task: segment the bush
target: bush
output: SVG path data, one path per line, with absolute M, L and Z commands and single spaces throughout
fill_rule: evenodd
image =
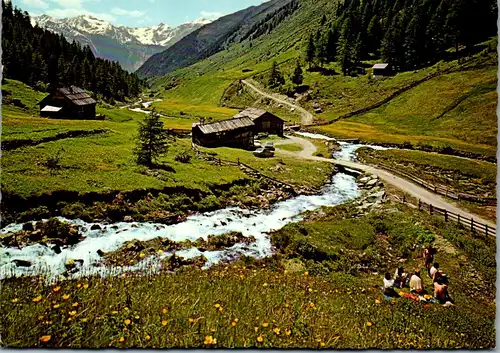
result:
M 189 163 L 192 157 L 187 151 L 183 151 L 179 153 L 175 156 L 175 161 L 186 164 Z

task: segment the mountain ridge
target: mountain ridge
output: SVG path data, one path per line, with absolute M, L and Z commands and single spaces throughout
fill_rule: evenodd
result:
M 118 62 L 128 71 L 134 71 L 151 56 L 166 49 L 193 31 L 199 29 L 212 21 L 201 18 L 191 22 L 187 22 L 175 27 L 171 27 L 162 23 L 158 25 L 149 27 L 135 27 L 117 26 L 89 15 L 83 15 L 61 19 L 57 19 L 46 14 L 39 16 L 31 17 L 31 23 L 40 27 L 62 35 L 70 41 L 74 40 L 84 45 L 89 45 L 95 56 Z

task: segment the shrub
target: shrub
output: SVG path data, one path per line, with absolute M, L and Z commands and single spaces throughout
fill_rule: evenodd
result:
M 189 163 L 192 157 L 187 151 L 183 151 L 179 153 L 175 156 L 175 161 L 186 164 Z

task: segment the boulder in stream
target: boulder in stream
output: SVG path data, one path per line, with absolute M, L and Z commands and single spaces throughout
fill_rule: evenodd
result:
M 12 262 L 16 264 L 17 267 L 31 267 L 32 265 L 31 261 L 18 259 L 13 259 Z

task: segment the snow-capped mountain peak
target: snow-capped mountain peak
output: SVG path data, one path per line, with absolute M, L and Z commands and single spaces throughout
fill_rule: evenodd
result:
M 164 50 L 195 30 L 210 22 L 203 18 L 174 27 L 161 23 L 155 26 L 147 27 L 135 27 L 117 26 L 88 14 L 83 14 L 77 17 L 58 19 L 45 15 L 30 18 L 33 26 L 37 25 L 42 28 L 61 34 L 70 41 L 75 40 L 85 45 L 89 45 L 91 49 L 96 56 L 119 62 L 126 69 L 132 71 L 136 69 L 153 54 Z

